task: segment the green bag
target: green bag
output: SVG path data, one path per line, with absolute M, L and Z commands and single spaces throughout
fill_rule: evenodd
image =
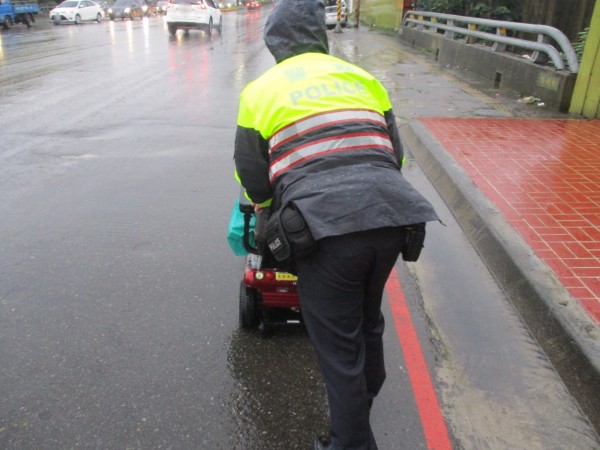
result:
M 227 235 L 228 242 L 233 252 L 237 256 L 245 256 L 249 252 L 245 249 L 243 241 L 244 231 L 244 214 L 240 209 L 240 203 L 238 198 L 235 203 L 231 216 L 228 229 L 228 237 Z M 249 244 L 254 247 L 256 246 L 254 238 L 255 220 L 255 215 L 252 214 L 249 225 Z

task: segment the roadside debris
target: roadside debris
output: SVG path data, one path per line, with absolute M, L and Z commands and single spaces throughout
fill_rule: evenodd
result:
M 532 96 L 526 96 L 528 97 L 523 97 L 518 99 L 517 102 L 521 103 L 530 104 L 535 104 L 538 106 L 545 106 L 545 103 L 540 100 L 542 99 Z

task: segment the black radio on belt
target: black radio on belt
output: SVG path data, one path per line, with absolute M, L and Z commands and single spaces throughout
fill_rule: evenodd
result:
M 425 235 L 425 223 L 417 223 L 419 224 L 414 224 L 402 226 L 401 228 L 404 235 L 404 244 L 401 251 L 403 260 L 411 262 L 417 261 L 424 245 Z
M 299 210 L 297 210 L 294 204 L 290 201 L 287 205 L 273 213 L 266 225 L 265 232 L 266 242 L 272 254 L 278 262 L 283 262 L 289 259 L 293 259 L 297 260 L 309 255 L 316 250 L 317 244 Z

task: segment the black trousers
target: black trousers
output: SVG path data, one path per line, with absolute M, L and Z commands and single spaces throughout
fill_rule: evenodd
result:
M 377 450 L 369 420 L 370 408 L 386 377 L 382 337 L 384 329 L 384 319 L 380 309 L 386 281 L 400 253 L 402 234 L 399 228 L 383 228 L 322 239 L 316 252 L 298 261 L 298 287 L 302 314 L 326 384 L 331 416 L 331 441 L 335 450 Z

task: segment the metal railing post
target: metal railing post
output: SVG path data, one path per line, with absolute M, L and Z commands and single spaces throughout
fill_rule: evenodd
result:
M 492 50 L 495 52 L 501 52 L 505 51 L 506 47 L 506 44 L 503 44 L 499 42 L 495 42 L 492 46 Z M 506 37 L 507 35 L 506 28 L 504 27 L 500 27 L 496 29 L 496 34 L 497 36 Z
M 454 39 L 454 32 L 449 29 L 447 29 L 444 34 L 444 37 L 450 39 Z M 451 19 L 447 20 L 447 26 L 454 28 L 452 27 L 456 26 L 454 25 L 454 21 Z
M 540 64 L 544 64 L 548 62 L 548 55 L 543 52 L 537 51 L 534 51 L 530 59 L 535 63 Z M 537 42 L 544 44 L 551 44 L 552 40 L 547 36 L 542 34 L 538 34 Z

